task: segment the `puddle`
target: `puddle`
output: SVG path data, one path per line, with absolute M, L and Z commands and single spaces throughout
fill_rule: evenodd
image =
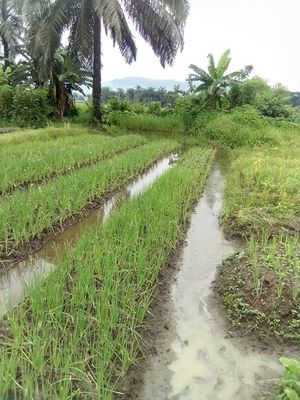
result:
M 61 233 L 56 236 L 51 238 L 41 249 L 32 256 L 25 259 L 14 268 L 0 275 L 0 314 L 5 313 L 10 306 L 16 305 L 22 301 L 26 287 L 37 280 L 42 278 L 53 269 L 56 257 L 62 254 L 67 246 L 73 246 L 83 234 L 97 224 L 106 220 L 110 215 L 113 209 L 126 200 L 137 196 L 149 187 L 157 179 L 167 171 L 178 158 L 177 154 L 173 154 L 159 161 L 144 174 L 131 183 L 124 189 L 105 202 L 100 208 L 94 210 L 90 213 L 78 223 L 66 229 Z
M 171 297 L 168 304 L 164 306 L 165 313 L 162 324 L 165 324 L 164 332 L 160 333 L 154 342 L 155 353 L 149 356 L 148 367 L 142 378 L 142 388 L 138 388 L 138 394 L 134 394 L 135 388 L 131 392 L 129 398 L 141 400 L 218 400 L 243 400 L 258 399 L 261 391 L 269 384 L 271 379 L 278 377 L 281 371 L 277 361 L 278 354 L 263 353 L 247 344 L 240 338 L 230 338 L 225 328 L 224 320 L 218 313 L 218 308 L 212 295 L 210 287 L 215 275 L 217 265 L 221 263 L 222 259 L 234 251 L 234 244 L 226 241 L 218 224 L 218 216 L 222 207 L 222 200 L 225 181 L 224 170 L 219 164 L 215 164 L 211 172 L 202 197 L 193 215 L 187 237 L 187 243 L 180 260 L 178 272 L 171 290 Z

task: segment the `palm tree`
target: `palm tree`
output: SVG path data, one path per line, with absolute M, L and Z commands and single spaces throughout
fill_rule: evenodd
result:
M 19 41 L 22 30 L 22 21 L 19 7 L 17 1 L 11 0 L 0 0 L 0 40 L 2 44 L 3 48 L 4 70 L 5 70 L 9 67 L 11 57 L 13 57 L 18 50 L 19 45 Z
M 230 54 L 230 50 L 227 50 L 222 54 L 216 66 L 212 53 L 208 55 L 209 62 L 208 67 L 208 72 L 200 68 L 193 64 L 188 67 L 194 71 L 194 73 L 190 74 L 188 80 L 191 88 L 196 92 L 202 94 L 213 108 L 221 108 L 223 99 L 228 93 L 233 84 L 241 81 L 247 78 L 252 71 L 253 67 L 249 65 L 238 71 L 233 72 L 229 74 L 225 74 L 231 62 Z M 196 87 L 192 84 L 195 82 L 202 82 Z
M 101 122 L 101 111 L 100 107 L 101 97 L 101 56 L 102 28 L 105 33 L 110 35 L 115 46 L 116 43 L 127 63 L 131 63 L 136 60 L 137 50 L 133 35 L 127 21 L 128 17 L 132 20 L 137 30 L 145 40 L 149 43 L 160 60 L 162 66 L 173 63 L 178 50 L 183 48 L 183 30 L 189 9 L 188 0 L 55 0 L 50 7 L 51 8 L 35 38 L 34 48 L 42 49 L 41 64 L 43 70 L 47 70 L 61 41 L 61 36 L 66 29 L 70 30 L 69 44 L 73 57 L 77 57 L 83 67 L 88 70 L 93 71 L 93 97 L 94 117 Z

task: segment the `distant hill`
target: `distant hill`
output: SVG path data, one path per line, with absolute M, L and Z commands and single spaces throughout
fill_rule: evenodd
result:
M 127 89 L 130 88 L 134 88 L 137 86 L 144 88 L 152 87 L 156 89 L 163 87 L 169 90 L 173 90 L 175 85 L 179 85 L 181 90 L 186 90 L 189 88 L 188 83 L 184 81 L 170 80 L 151 79 L 140 77 L 128 77 L 121 79 L 117 79 L 110 81 L 103 82 L 101 86 L 109 86 L 112 90 L 116 90 L 119 88 Z

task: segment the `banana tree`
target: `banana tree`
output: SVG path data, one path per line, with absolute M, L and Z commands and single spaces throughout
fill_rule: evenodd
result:
M 251 65 L 246 65 L 243 69 L 227 74 L 226 73 L 229 67 L 231 61 L 230 54 L 230 50 L 226 50 L 222 55 L 216 64 L 212 54 L 208 54 L 208 70 L 206 71 L 193 64 L 188 67 L 194 71 L 189 76 L 188 81 L 193 91 L 202 95 L 203 95 L 209 105 L 214 109 L 221 108 L 223 103 L 223 99 L 227 96 L 233 84 L 245 80 L 251 72 L 253 68 Z M 194 82 L 200 82 L 200 85 L 195 86 Z

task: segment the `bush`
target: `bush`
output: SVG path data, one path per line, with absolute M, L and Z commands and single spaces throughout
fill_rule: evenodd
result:
M 274 143 L 275 140 L 262 120 L 260 122 L 256 115 L 255 110 L 246 109 L 244 112 L 243 109 L 239 109 L 231 113 L 223 113 L 225 112 L 214 113 L 212 118 L 210 118 L 206 124 L 198 128 L 198 135 L 206 140 L 215 141 L 224 146 L 232 148 L 242 146 L 251 146 L 266 143 Z
M 161 110 L 162 110 L 160 102 L 155 101 L 148 103 L 148 114 L 156 116 L 160 116 L 161 114 Z
M 3 85 L 5 86 L 0 86 L 0 120 L 4 122 L 9 122 L 11 118 L 13 111 L 13 97 L 14 93 L 11 87 L 7 85 Z
M 36 128 L 45 126 L 47 122 L 48 117 L 51 111 L 51 108 L 49 104 L 48 92 L 43 89 L 29 90 L 22 88 L 18 88 L 14 91 L 13 102 L 13 107 L 12 120 L 17 126 L 24 127 L 32 127 Z
M 175 105 L 175 112 L 181 120 L 186 130 L 189 130 L 193 128 L 197 119 L 200 116 L 198 115 L 206 109 L 205 104 L 201 96 L 191 95 L 183 97 L 177 99 Z

